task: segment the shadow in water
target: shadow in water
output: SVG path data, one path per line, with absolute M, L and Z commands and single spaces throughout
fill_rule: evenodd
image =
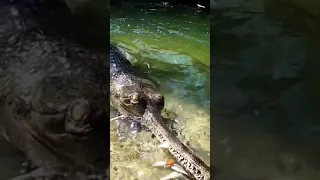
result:
M 211 37 L 212 56 L 214 60 L 211 64 L 211 79 L 213 83 L 211 88 L 212 122 L 212 145 L 213 165 L 220 170 L 217 179 L 226 180 L 240 179 L 245 180 L 277 180 L 281 179 L 292 180 L 300 179 L 313 180 L 320 178 L 320 157 L 318 153 L 320 149 L 319 92 L 319 70 L 320 65 L 318 61 L 320 54 L 317 50 L 320 44 L 320 17 L 295 4 L 269 1 L 258 2 L 247 1 L 242 3 L 219 6 L 219 2 L 211 11 L 212 20 L 211 27 Z

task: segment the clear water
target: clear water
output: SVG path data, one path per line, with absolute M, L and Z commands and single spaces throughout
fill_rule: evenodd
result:
M 186 139 L 198 155 L 208 164 L 210 164 L 209 158 L 210 148 L 210 118 L 209 114 L 210 106 L 210 81 L 209 76 L 210 54 L 210 21 L 209 17 L 206 13 L 193 9 L 178 7 L 158 8 L 146 5 L 141 6 L 133 6 L 111 7 L 111 14 L 110 35 L 112 43 L 116 44 L 126 49 L 131 56 L 134 64 L 147 73 L 160 84 L 160 91 L 164 94 L 166 101 L 165 109 L 177 115 L 177 119 L 180 123 L 179 125 Z M 154 162 L 165 160 L 171 157 L 169 153 L 156 147 L 160 143 L 155 139 L 151 138 L 151 133 L 147 132 L 143 132 L 138 135 L 137 139 L 124 142 L 119 142 L 115 128 L 115 124 L 112 124 L 111 131 L 111 179 L 137 179 L 154 180 L 159 179 L 170 172 L 170 170 L 151 167 Z

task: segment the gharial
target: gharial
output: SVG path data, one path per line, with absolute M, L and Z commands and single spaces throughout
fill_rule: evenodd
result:
M 0 117 L 0 129 L 4 138 L 25 154 L 27 158 L 35 168 L 29 172 L 12 179 L 45 178 L 57 175 L 70 177 L 79 176 L 75 174 L 80 171 L 85 173 L 90 172 L 106 176 L 102 178 L 108 179 L 107 175 L 104 175 L 109 166 L 109 121 L 109 103 L 106 99 L 109 94 L 109 76 L 108 72 L 109 66 L 107 53 L 92 51 L 56 35 L 46 34 L 37 20 L 40 15 L 34 15 L 32 10 L 25 3 L 26 1 L 17 1 L 17 3 L 8 4 L 0 6 Z
M 210 168 L 199 158 L 183 143 L 172 133 L 166 124 L 163 117 L 161 115 L 161 111 L 164 106 L 164 96 L 157 91 L 154 84 L 151 81 L 144 77 L 142 72 L 137 71 L 123 53 L 121 49 L 110 43 L 110 104 L 119 111 L 119 118 L 139 120 L 143 124 L 154 134 L 161 143 L 159 147 L 168 149 L 172 155 L 176 158 L 177 163 L 163 161 L 155 163 L 154 166 L 168 166 L 175 171 L 162 179 L 164 180 L 176 178 L 183 175 L 199 180 L 210 180 Z

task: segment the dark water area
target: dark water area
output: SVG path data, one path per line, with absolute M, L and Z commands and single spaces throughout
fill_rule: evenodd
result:
M 96 49 L 107 52 L 106 48 L 109 44 L 109 23 L 110 17 L 108 9 L 109 7 L 109 1 L 99 0 L 91 3 L 89 2 L 83 7 L 73 10 L 68 6 L 64 0 L 57 0 L 55 1 L 49 0 L 41 2 L 36 1 L 31 5 L 26 5 L 30 1 L 15 2 L 22 4 L 19 6 L 31 6 L 32 12 L 27 11 L 23 13 L 25 13 L 26 18 L 34 19 L 38 19 L 41 23 L 42 29 L 47 35 L 52 36 L 61 36 L 74 42 L 91 49 Z
M 213 158 L 211 165 L 218 168 L 217 180 L 296 180 L 300 179 L 307 180 L 320 180 L 320 123 L 319 119 L 320 91 L 320 75 L 319 71 L 320 65 L 320 14 L 320 6 L 315 7 L 311 5 L 311 1 L 295 1 L 291 2 L 277 1 L 247 1 L 243 2 L 225 1 L 216 1 L 211 10 L 211 99 L 212 154 Z

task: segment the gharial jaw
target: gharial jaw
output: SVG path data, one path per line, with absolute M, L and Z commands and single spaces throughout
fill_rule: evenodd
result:
M 142 124 L 146 126 L 157 138 L 161 143 L 158 147 L 164 149 L 168 149 L 169 151 L 176 159 L 168 164 L 169 161 L 159 161 L 152 165 L 155 167 L 160 167 L 169 168 L 175 171 L 159 180 L 167 180 L 176 179 L 182 177 L 186 177 L 190 179 L 203 180 L 210 180 L 210 168 L 199 158 L 171 132 L 165 123 L 160 114 L 158 117 L 155 115 L 159 113 L 153 113 L 146 109 L 146 112 L 140 120 Z M 128 118 L 129 117 L 119 116 L 118 117 L 110 119 L 111 122 L 115 120 Z
M 192 177 L 197 180 L 210 180 L 210 167 L 208 166 L 198 157 L 185 145 L 174 135 L 172 133 L 168 128 L 160 115 L 156 113 L 151 112 L 147 109 L 142 119 L 144 125 L 145 123 L 148 129 L 154 134 L 161 143 L 159 146 L 161 148 L 167 148 L 169 151 L 176 159 L 179 164 L 174 163 L 170 167 L 177 172 L 171 173 L 168 178 L 170 179 L 170 177 L 175 178 L 179 175 L 178 174 L 187 176 Z M 160 166 L 165 163 L 161 161 L 153 165 L 156 166 Z

